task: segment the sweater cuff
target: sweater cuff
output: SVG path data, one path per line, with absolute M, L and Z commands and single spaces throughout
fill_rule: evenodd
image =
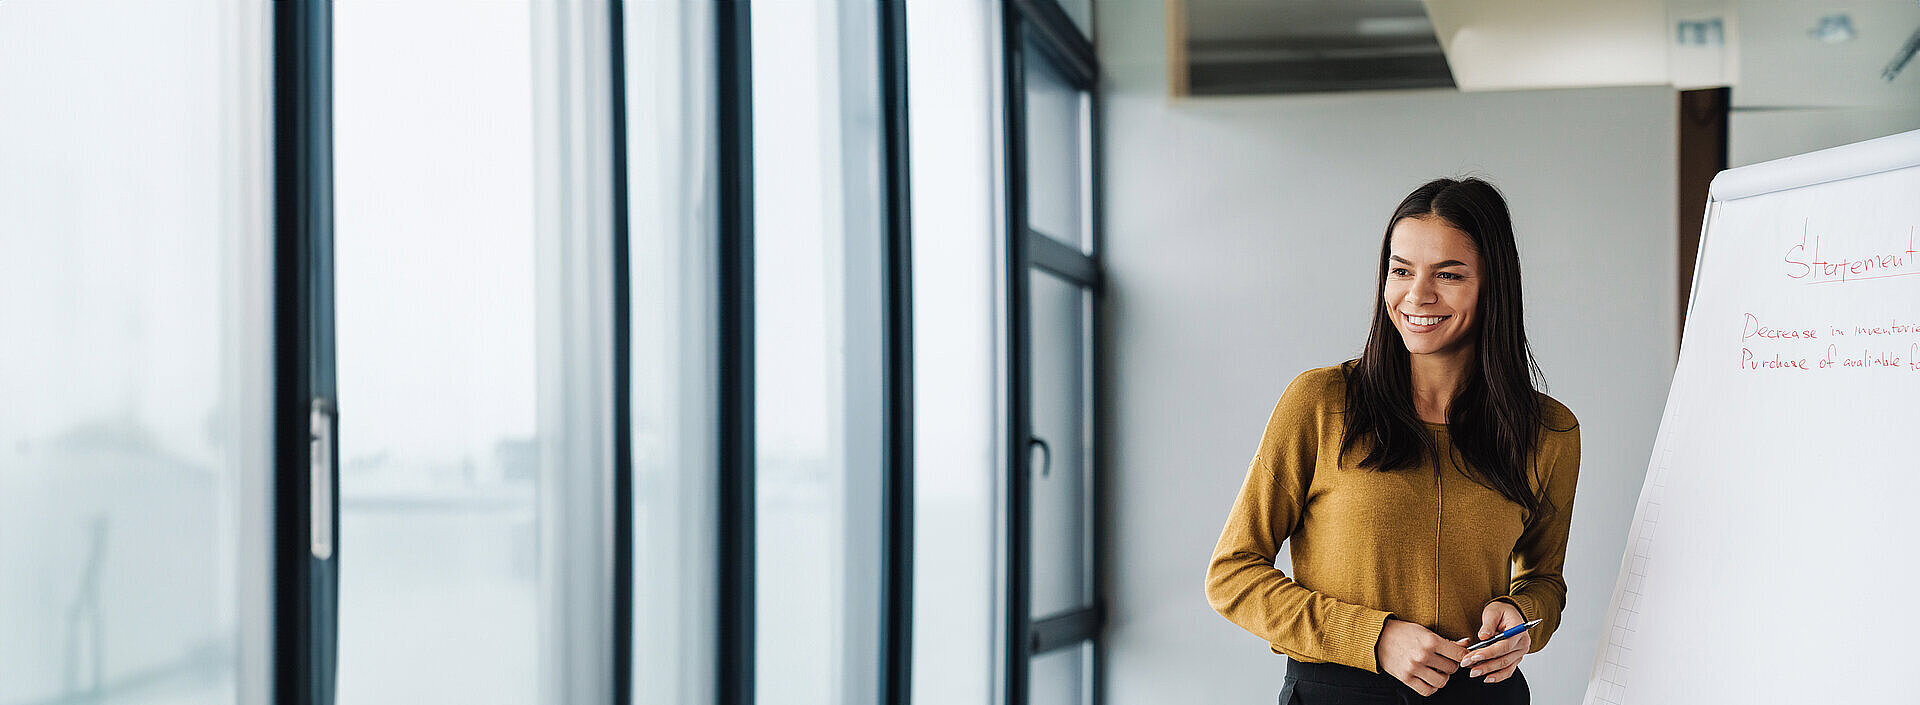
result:
M 1377 645 L 1386 621 L 1393 613 L 1356 606 L 1351 610 L 1340 610 L 1332 613 L 1327 623 L 1328 630 L 1327 641 L 1335 661 L 1381 674 L 1377 661 Z
M 1523 621 L 1531 621 L 1538 618 L 1538 606 L 1532 597 L 1522 594 L 1513 594 L 1497 597 L 1493 600 L 1509 603 L 1520 611 Z

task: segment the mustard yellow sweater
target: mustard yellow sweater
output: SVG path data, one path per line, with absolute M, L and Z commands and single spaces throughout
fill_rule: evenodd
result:
M 1495 598 L 1513 603 L 1526 619 L 1546 619 L 1530 633 L 1533 652 L 1544 647 L 1558 625 L 1567 588 L 1561 575 L 1581 455 L 1576 418 L 1564 405 L 1541 393 L 1545 426 L 1529 480 L 1537 496 L 1543 492 L 1554 511 L 1534 518 L 1496 491 L 1469 478 L 1453 453 L 1445 424 L 1427 423 L 1446 461 L 1438 466 L 1430 459 L 1418 468 L 1387 473 L 1356 466 L 1365 442 L 1340 459 L 1345 383 L 1338 365 L 1303 372 L 1288 387 L 1275 406 L 1214 551 L 1206 578 L 1206 593 L 1213 608 L 1229 620 L 1270 643 L 1272 650 L 1305 662 L 1333 662 L 1380 673 L 1374 650 L 1387 617 L 1424 625 L 1448 640 L 1477 636 L 1482 609 Z M 1292 577 L 1274 567 L 1281 542 L 1291 543 Z

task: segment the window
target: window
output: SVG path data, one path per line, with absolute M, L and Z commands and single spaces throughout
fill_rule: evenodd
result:
M 608 27 L 562 7 L 519 1 L 335 2 L 334 7 L 335 278 L 339 424 L 339 703 L 601 702 L 612 689 L 612 488 L 614 484 L 612 250 L 607 84 L 567 79 L 576 71 L 591 79 Z
M 624 3 L 626 153 L 632 409 L 631 564 L 633 622 L 630 667 L 633 705 L 668 705 L 715 702 L 713 665 L 716 657 L 716 556 L 718 533 L 716 450 L 719 353 L 716 335 L 717 222 L 711 206 L 719 183 L 703 160 L 713 160 L 717 134 L 712 120 L 715 99 L 712 12 L 706 3 Z
M 199 0 L 162 4 L 0 2 L 0 162 L 0 324 L 9 340 L 0 353 L 0 581 L 0 705 L 70 702 L 254 703 L 268 700 L 270 647 L 271 232 L 269 224 L 268 55 L 265 7 Z
M 906 2 L 913 218 L 914 394 L 914 480 L 912 702 L 916 705 L 986 705 L 995 701 L 996 641 L 1001 632 L 1005 576 L 999 519 L 1004 433 L 999 427 L 1001 314 L 996 308 L 996 221 L 995 126 L 992 24 L 998 17 L 988 3 Z
M 295 0 L 258 6 L 191 1 L 162 13 L 0 1 L 0 77 L 7 81 L 0 187 L 0 320 L 33 342 L 0 350 L 0 621 L 0 705 L 93 701 L 332 704 L 482 702 L 823 705 L 895 702 L 988 705 L 1013 681 L 1020 702 L 1097 702 L 1099 571 L 1096 556 L 1098 283 L 1092 109 L 1083 50 L 1091 3 L 1019 2 L 1006 35 L 998 3 L 543 3 L 532 0 Z M 1009 62 L 1012 92 L 996 99 L 995 61 Z M 927 214 L 909 238 L 908 202 Z
M 541 581 L 539 479 L 550 471 L 537 418 L 541 363 L 538 354 L 531 11 L 527 2 L 361 2 L 334 3 L 336 336 L 340 399 L 340 577 L 338 702 L 344 705 L 381 702 L 460 703 L 494 699 L 537 701 L 542 617 Z
M 1011 350 L 1009 437 L 1021 441 L 1013 450 L 1007 495 L 1009 596 L 1006 699 L 1010 705 L 1098 705 L 1103 614 L 1099 546 L 1101 472 L 1098 399 L 1101 277 L 1097 197 L 1097 119 L 1093 109 L 1099 70 L 1083 21 L 1077 24 L 1052 0 L 1013 3 L 1004 46 L 1010 58 L 1007 66 L 1009 196 L 1009 315 Z
M 876 5 L 856 2 L 772 2 L 751 4 L 752 41 L 755 400 L 756 702 L 766 705 L 875 704 L 881 656 L 882 500 L 885 424 L 883 391 L 882 206 Z

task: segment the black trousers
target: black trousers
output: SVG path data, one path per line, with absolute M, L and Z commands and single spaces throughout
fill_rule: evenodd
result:
M 1391 676 L 1334 663 L 1307 663 L 1288 658 L 1285 681 L 1279 696 L 1279 705 L 1405 705 L 1413 703 L 1433 703 L 1487 705 L 1529 705 L 1530 692 L 1520 668 L 1505 680 L 1492 684 L 1468 675 L 1470 669 L 1462 669 L 1454 673 L 1443 688 L 1431 696 L 1423 696 Z

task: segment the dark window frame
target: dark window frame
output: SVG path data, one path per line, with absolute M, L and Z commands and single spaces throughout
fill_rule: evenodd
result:
M 634 580 L 634 474 L 632 388 L 632 309 L 628 166 L 625 24 L 623 0 L 610 0 L 608 7 L 608 39 L 610 119 L 612 236 L 613 391 L 612 564 L 612 700 L 617 705 L 633 702 Z
M 272 4 L 273 224 L 273 363 L 272 578 L 273 650 L 270 681 L 273 701 L 285 705 L 333 705 L 337 650 L 338 548 L 338 481 L 333 332 L 331 6 L 322 0 L 284 0 Z M 327 424 L 329 520 L 331 555 L 323 560 L 313 554 L 312 464 L 315 420 Z
M 882 625 L 879 703 L 906 705 L 911 701 L 914 515 L 913 301 L 908 62 L 906 3 L 881 1 L 877 3 L 882 144 L 884 282 L 881 287 L 884 307 L 883 400 L 886 425 L 882 496 Z
M 754 320 L 752 71 L 750 9 L 745 1 L 715 0 L 717 92 L 719 267 L 718 288 L 719 376 L 719 520 L 716 679 L 716 701 L 722 705 L 753 705 L 755 693 L 755 535 Z
M 1088 705 L 1104 704 L 1106 570 L 1104 565 L 1106 512 L 1104 411 L 1105 299 L 1101 125 L 1099 65 L 1092 43 L 1055 0 L 1005 0 L 1002 5 L 1003 106 L 1006 221 L 1006 299 L 1001 302 L 1008 348 L 1006 437 L 1015 440 L 1006 446 L 1006 563 L 1003 672 L 1003 705 L 1028 705 L 1031 658 L 1060 649 L 1091 645 Z M 1092 439 L 1089 485 L 1090 603 L 1081 608 L 1035 620 L 1031 615 L 1032 471 L 1032 341 L 1029 299 L 1031 272 L 1037 268 L 1080 286 L 1089 296 L 1090 326 L 1088 331 L 1090 406 L 1086 411 Z M 1029 220 L 1027 194 L 1025 75 L 1030 58 L 1046 61 L 1087 97 L 1089 107 L 1087 168 L 1091 219 L 1086 225 L 1091 255 L 1035 230 Z M 1030 41 L 1040 49 L 1038 57 L 1029 57 L 1025 50 Z
M 719 315 L 721 374 L 719 615 L 716 700 L 723 705 L 751 705 L 755 700 L 755 462 L 753 348 L 754 318 L 752 72 L 750 4 L 734 0 L 715 1 L 717 31 L 720 237 Z M 876 2 L 881 116 L 882 228 L 882 414 L 884 418 L 880 561 L 882 569 L 879 604 L 882 654 L 874 687 L 879 703 L 907 705 L 911 691 L 913 500 L 913 436 L 911 238 L 905 5 L 900 3 Z

